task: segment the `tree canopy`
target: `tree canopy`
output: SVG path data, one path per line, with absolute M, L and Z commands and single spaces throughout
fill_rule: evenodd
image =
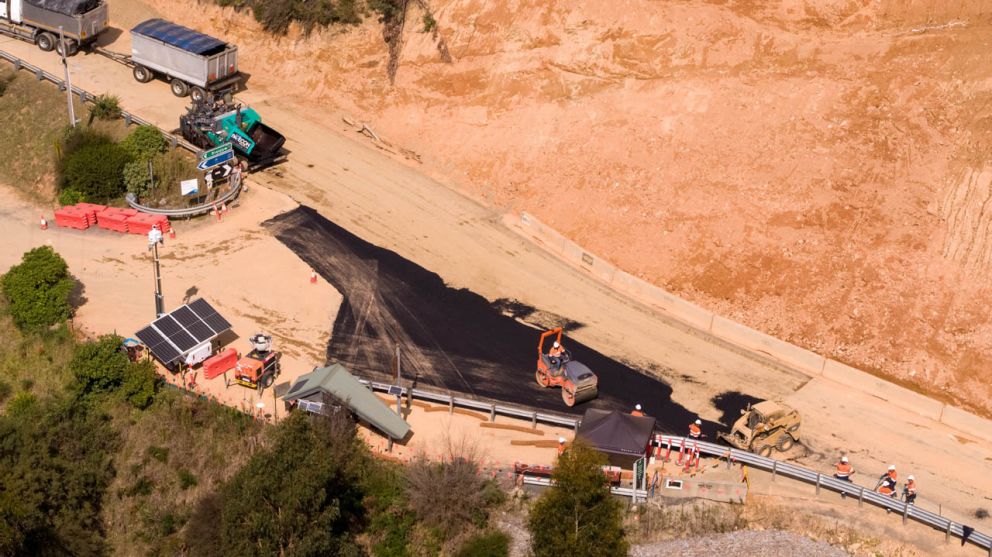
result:
M 69 366 L 73 373 L 80 393 L 86 395 L 114 392 L 137 408 L 146 408 L 153 400 L 158 380 L 152 363 L 148 360 L 133 364 L 121 350 L 123 339 L 116 335 L 103 335 L 96 340 L 84 342 L 78 345 Z
M 70 296 L 76 284 L 69 273 L 67 263 L 51 247 L 43 246 L 27 251 L 22 257 L 21 263 L 12 267 L 0 280 L 0 288 L 9 302 L 11 316 L 15 325 L 20 329 L 27 332 L 43 330 L 68 318 L 71 314 Z
M 626 556 L 628 548 L 624 535 L 621 503 L 611 496 L 606 478 L 601 469 L 606 462 L 605 457 L 584 443 L 576 442 L 559 458 L 553 475 L 553 486 L 544 492 L 532 508 L 528 521 L 528 527 L 532 535 L 532 549 L 535 557 L 551 557 L 565 555 L 572 557 Z

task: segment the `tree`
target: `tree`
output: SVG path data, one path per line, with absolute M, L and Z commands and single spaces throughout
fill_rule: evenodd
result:
M 10 304 L 10 314 L 16 326 L 23 331 L 40 331 L 66 320 L 72 313 L 70 296 L 75 286 L 74 280 L 69 273 L 67 264 L 51 247 L 43 246 L 24 253 L 20 264 L 12 267 L 0 280 L 0 288 Z
M 559 458 L 552 477 L 553 486 L 543 493 L 531 510 L 528 520 L 528 527 L 532 535 L 532 547 L 535 557 L 566 555 L 573 557 L 589 557 L 627 555 L 628 545 L 624 538 L 622 509 L 620 503 L 612 498 L 606 478 L 601 469 L 606 462 L 604 457 L 586 444 L 577 441 Z
M 491 508 L 503 500 L 503 495 L 498 486 L 482 477 L 476 458 L 471 453 L 448 457 L 441 462 L 432 462 L 420 458 L 407 469 L 407 494 L 410 506 L 419 520 L 431 527 L 436 528 L 447 540 L 459 534 L 469 525 L 484 526 Z
M 158 382 L 153 365 L 149 360 L 133 364 L 120 349 L 123 339 L 116 335 L 103 335 L 96 340 L 82 343 L 78 345 L 69 366 L 77 382 L 76 386 L 82 396 L 87 396 L 108 393 L 115 393 L 135 407 L 141 409 L 146 408 L 153 400 Z
M 272 446 L 256 454 L 221 488 L 219 499 L 213 503 L 221 508 L 218 523 L 220 541 L 215 549 L 226 555 L 258 556 L 357 555 L 360 551 L 354 540 L 353 529 L 362 516 L 361 472 L 367 464 L 367 453 L 349 418 L 341 413 L 328 417 L 312 417 L 298 411 L 277 425 Z M 216 543 L 201 538 L 198 542 L 210 545 Z M 193 555 L 199 553 L 198 547 L 191 547 Z
M 58 400 L 44 404 L 34 404 L 13 415 L 0 415 L 0 515 L 0 555 L 101 555 L 106 551 L 100 517 L 101 502 L 114 473 L 110 456 L 119 447 L 119 437 L 106 417 L 94 413 L 87 406 L 71 400 Z
M 66 156 L 63 167 L 61 185 L 62 189 L 70 189 L 78 192 L 89 200 L 104 201 L 117 197 L 125 190 L 123 175 L 124 166 L 131 160 L 128 153 L 114 143 L 90 143 Z
M 132 160 L 143 163 L 157 154 L 165 151 L 167 144 L 159 129 L 154 126 L 148 125 L 143 125 L 136 128 L 126 137 L 120 143 L 121 148 L 128 153 Z

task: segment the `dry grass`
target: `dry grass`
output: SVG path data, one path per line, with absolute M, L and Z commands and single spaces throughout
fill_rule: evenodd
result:
M 69 330 L 64 327 L 59 327 L 40 335 L 24 336 L 13 324 L 7 312 L 7 301 L 0 295 L 0 413 L 7 402 L 22 392 L 30 393 L 37 397 L 42 398 L 62 393 L 69 380 L 69 373 L 65 366 L 71 359 L 75 343 Z
M 262 426 L 235 410 L 213 403 L 184 396 L 177 392 L 169 390 L 160 394 L 152 407 L 143 412 L 133 412 L 122 405 L 116 409 L 114 420 L 122 430 L 123 448 L 115 458 L 118 474 L 108 491 L 104 505 L 104 519 L 107 525 L 109 541 L 116 555 L 177 555 L 182 541 L 180 532 L 188 520 L 197 501 L 202 497 L 215 491 L 221 482 L 233 475 L 264 442 Z

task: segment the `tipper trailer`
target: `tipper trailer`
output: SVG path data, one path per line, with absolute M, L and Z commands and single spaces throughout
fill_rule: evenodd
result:
M 237 46 L 180 25 L 161 19 L 155 18 L 144 21 L 131 29 L 132 53 L 128 54 L 117 53 L 101 49 L 97 52 L 132 68 L 133 76 L 138 82 L 147 83 L 158 77 L 168 81 L 173 94 L 179 97 L 191 96 L 195 102 L 202 102 L 212 95 L 229 95 L 237 91 L 242 77 L 238 69 Z
M 109 26 L 109 11 L 107 3 L 102 0 L 0 0 L 0 33 L 34 43 L 43 51 L 57 50 L 61 54 L 60 29 L 65 41 L 65 55 L 73 55 L 82 47 L 92 44 L 100 33 Z

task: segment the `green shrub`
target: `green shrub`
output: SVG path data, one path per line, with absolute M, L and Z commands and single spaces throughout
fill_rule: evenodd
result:
M 131 497 L 139 496 L 144 497 L 151 495 L 155 486 L 154 482 L 146 476 L 139 476 L 131 486 L 124 490 L 124 495 Z
M 196 485 L 197 485 L 197 480 L 194 474 L 192 474 L 189 470 L 182 468 L 177 470 L 179 482 L 180 489 L 185 490 Z
M 145 194 L 151 187 L 151 182 L 148 171 L 148 166 L 147 161 L 137 160 L 132 160 L 125 165 L 123 169 L 123 178 L 127 192 L 132 193 L 139 197 Z
M 160 447 L 152 445 L 148 447 L 146 451 L 149 456 L 157 461 L 165 463 L 167 461 L 169 453 L 169 449 L 164 447 Z
M 130 362 L 125 354 L 120 350 L 122 339 L 116 335 L 103 335 L 96 340 L 82 343 L 77 346 L 69 367 L 77 381 L 76 387 L 83 396 L 115 392 L 136 408 L 142 409 L 147 407 L 154 398 L 158 383 L 153 364 L 147 360 L 136 363 Z
M 197 176 L 196 165 L 193 159 L 176 150 L 171 150 L 164 153 L 160 153 L 153 158 L 153 166 L 155 181 L 152 187 L 154 191 L 163 193 L 160 188 L 170 189 L 174 192 L 178 192 L 180 182 Z
M 22 262 L 12 267 L 0 280 L 0 289 L 9 302 L 9 312 L 16 326 L 23 331 L 41 331 L 67 319 L 71 314 L 70 296 L 75 286 L 75 282 L 69 273 L 66 262 L 51 247 L 43 246 L 27 251 L 22 257 Z
M 117 118 L 121 116 L 120 100 L 118 96 L 107 94 L 101 94 L 96 97 L 90 107 L 89 118 L 90 124 L 94 119 L 109 120 Z
M 72 205 L 85 201 L 85 198 L 77 191 L 70 189 L 63 189 L 58 196 L 58 203 L 63 206 Z
M 430 13 L 425 13 L 422 20 L 423 24 L 423 30 L 425 33 L 429 33 L 435 30 L 437 26 L 437 22 Z
M 126 137 L 119 144 L 122 149 L 127 152 L 133 161 L 143 162 L 151 158 L 157 154 L 165 152 L 167 145 L 166 141 L 156 126 L 144 125 L 136 128 Z
M 454 555 L 454 557 L 506 557 L 509 553 L 510 537 L 505 533 L 501 531 L 491 531 L 475 535 L 467 540 Z
M 34 394 L 27 392 L 19 392 L 10 401 L 7 407 L 7 416 L 15 416 L 27 414 L 34 408 L 37 402 L 37 398 Z
M 70 189 L 78 192 L 88 199 L 101 202 L 118 197 L 125 191 L 123 169 L 130 159 L 128 154 L 118 145 L 111 143 L 98 143 L 83 146 L 65 158 L 61 179 L 61 189 Z
M 356 24 L 361 22 L 361 10 L 356 0 L 265 0 L 251 2 L 255 19 L 269 32 L 280 35 L 285 34 L 293 22 L 300 24 L 307 34 L 317 27 L 324 27 L 334 24 Z

